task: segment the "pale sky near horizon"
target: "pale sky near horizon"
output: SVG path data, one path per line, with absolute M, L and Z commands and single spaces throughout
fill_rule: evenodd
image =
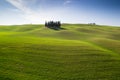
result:
M 0 25 L 6 25 L 23 24 L 42 24 L 46 21 L 53 20 L 57 21 L 61 21 L 63 23 L 95 23 L 103 25 L 107 25 L 120 26 L 120 0 L 0 0 Z

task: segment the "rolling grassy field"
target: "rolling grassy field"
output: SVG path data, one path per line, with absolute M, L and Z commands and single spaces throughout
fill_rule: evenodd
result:
M 4 26 L 0 26 L 0 80 L 120 80 L 120 27 L 103 26 L 99 26 L 80 24 L 65 24 L 61 26 L 65 29 L 61 30 L 54 30 L 46 28 L 42 25 L 24 25 Z

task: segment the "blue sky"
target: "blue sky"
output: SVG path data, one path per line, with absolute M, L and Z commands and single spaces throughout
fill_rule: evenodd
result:
M 111 25 L 120 26 L 120 0 L 0 0 L 0 25 L 4 25 L 23 24 L 40 24 L 45 22 L 46 21 L 53 20 L 57 21 L 59 20 L 64 23 L 94 23 L 94 22 L 98 24 L 105 25 Z

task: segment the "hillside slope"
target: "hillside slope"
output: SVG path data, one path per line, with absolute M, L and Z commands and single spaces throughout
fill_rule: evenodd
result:
M 64 24 L 61 26 L 65 29 L 59 30 L 54 30 L 47 28 L 46 28 L 42 25 L 30 25 L 0 26 L 0 80 L 119 80 L 120 78 L 120 71 L 119 73 L 120 67 L 120 28 L 118 27 L 103 26 L 99 26 L 80 24 Z

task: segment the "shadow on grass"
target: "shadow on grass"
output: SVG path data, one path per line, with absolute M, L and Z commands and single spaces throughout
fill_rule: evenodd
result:
M 1 76 L 0 76 L 0 80 L 15 80 L 10 78 L 9 77 Z
M 58 31 L 63 30 L 68 30 L 65 28 L 53 28 L 47 27 L 50 29 Z

